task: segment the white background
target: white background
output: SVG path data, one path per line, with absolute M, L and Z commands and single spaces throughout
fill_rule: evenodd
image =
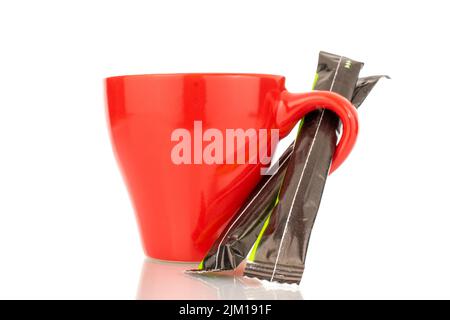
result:
M 0 1 L 0 298 L 221 298 L 233 297 L 316 298 L 450 298 L 449 115 L 450 55 L 448 43 L 449 22 L 447 1 L 233 1 L 15 1 Z M 393 79 L 380 82 L 360 110 L 361 130 L 357 145 L 349 159 L 328 181 L 312 237 L 304 276 L 299 292 L 265 289 L 258 284 L 242 284 L 240 278 L 204 282 L 184 277 L 181 272 L 185 267 L 144 261 L 131 205 L 111 150 L 105 119 L 103 77 L 120 74 L 187 72 L 250 72 L 284 74 L 290 91 L 307 91 L 311 87 L 320 49 L 366 62 L 362 75 L 389 74 Z

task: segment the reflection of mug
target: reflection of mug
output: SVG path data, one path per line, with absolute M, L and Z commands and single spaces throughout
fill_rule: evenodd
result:
M 284 87 L 284 77 L 272 75 L 240 74 L 171 74 L 165 75 L 144 75 L 111 77 L 106 80 L 109 124 L 113 145 L 135 209 L 145 251 L 148 256 L 165 260 L 200 261 L 225 224 L 241 205 L 260 179 L 262 162 L 228 163 L 227 159 L 236 159 L 238 150 L 223 148 L 223 161 L 218 163 L 192 162 L 194 164 L 174 163 L 172 155 L 175 143 L 172 139 L 174 131 L 181 129 L 195 137 L 195 125 L 201 123 L 203 130 L 212 129 L 226 136 L 227 130 L 257 131 L 278 129 L 281 138 L 286 135 L 299 119 L 309 112 L 320 107 L 329 109 L 337 113 L 343 123 L 344 130 L 333 160 L 332 171 L 343 161 L 352 148 L 357 132 L 357 116 L 354 108 L 345 98 L 330 92 L 315 92 L 295 94 L 287 92 Z M 195 158 L 197 151 L 207 147 L 207 141 L 194 139 L 192 153 L 187 156 Z M 267 156 L 272 152 L 271 139 L 265 139 L 265 144 L 258 140 L 258 149 L 264 149 Z M 250 139 L 245 139 L 246 147 Z
M 172 263 L 154 260 L 145 260 L 143 264 L 138 288 L 137 297 L 138 300 L 210 300 L 218 299 L 216 289 L 206 285 L 202 282 L 194 279 L 184 272 L 187 268 L 195 268 L 195 265 L 189 264 Z

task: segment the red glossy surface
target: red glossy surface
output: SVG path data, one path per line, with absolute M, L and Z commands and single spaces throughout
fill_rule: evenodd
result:
M 357 132 L 357 117 L 353 106 L 346 100 L 336 94 L 325 92 L 290 94 L 284 89 L 284 77 L 271 75 L 229 74 L 174 74 L 170 75 L 144 75 L 111 77 L 106 80 L 109 125 L 114 149 L 134 206 L 146 255 L 159 259 L 185 261 L 200 261 L 226 223 L 240 206 L 260 179 L 261 164 L 174 164 L 171 160 L 171 151 L 176 142 L 171 141 L 171 132 L 178 128 L 185 128 L 193 134 L 194 121 L 202 120 L 204 130 L 215 127 L 225 134 L 225 129 L 263 129 L 280 128 L 281 134 L 286 134 L 304 114 L 318 106 L 326 107 L 338 113 L 344 123 L 344 131 L 334 159 L 333 170 L 342 161 L 352 148 Z

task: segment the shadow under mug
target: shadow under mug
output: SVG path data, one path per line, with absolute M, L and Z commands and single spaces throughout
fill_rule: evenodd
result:
M 106 79 L 107 111 L 112 144 L 135 210 L 143 246 L 147 256 L 161 260 L 184 261 L 200 261 L 228 221 L 243 203 L 261 178 L 262 162 L 250 163 L 208 163 L 176 164 L 170 156 L 176 143 L 171 138 L 174 130 L 181 129 L 195 137 L 195 122 L 201 121 L 203 131 L 214 128 L 226 136 L 226 129 L 261 130 L 279 129 L 280 138 L 284 137 L 304 115 L 321 107 L 337 113 L 343 124 L 343 131 L 334 156 L 330 172 L 336 169 L 345 159 L 354 145 L 358 130 L 358 121 L 356 111 L 349 101 L 336 93 L 321 91 L 294 94 L 286 91 L 284 76 L 256 74 L 162 74 L 158 75 L 135 75 L 111 77 Z M 270 156 L 271 148 L 270 139 L 266 139 L 266 154 Z M 228 154 L 224 150 L 223 159 L 236 158 L 236 154 Z M 206 141 L 200 141 L 200 149 L 206 145 Z

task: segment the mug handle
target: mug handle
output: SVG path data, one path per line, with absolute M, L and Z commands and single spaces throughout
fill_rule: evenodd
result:
M 276 126 L 280 131 L 280 137 L 284 137 L 294 127 L 296 123 L 308 113 L 318 109 L 326 109 L 335 113 L 340 119 L 343 125 L 343 131 L 333 156 L 329 174 L 335 171 L 345 160 L 351 151 L 356 141 L 359 127 L 357 111 L 355 107 L 346 99 L 342 96 L 336 93 L 328 91 L 315 91 L 303 93 L 291 93 L 287 91 L 283 91 L 280 95 L 280 99 L 276 106 L 275 114 Z

